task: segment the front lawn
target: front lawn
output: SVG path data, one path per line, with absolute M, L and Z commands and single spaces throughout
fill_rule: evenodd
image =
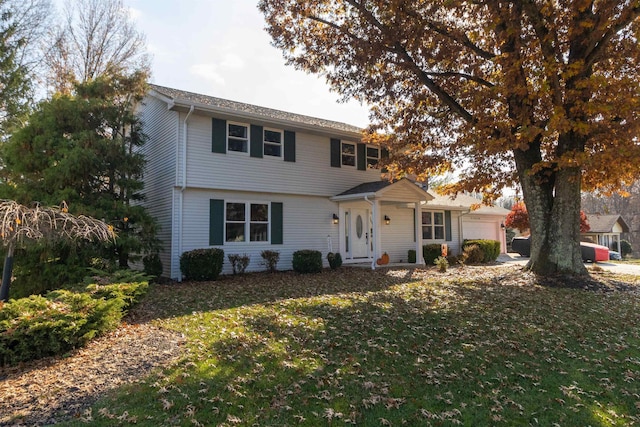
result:
M 402 270 L 385 272 L 343 268 L 335 272 L 303 276 L 292 273 L 254 274 L 207 283 L 156 286 L 133 314 L 133 321 L 148 321 L 186 334 L 185 356 L 175 365 L 134 385 L 123 387 L 97 404 L 77 424 L 107 425 L 135 423 L 139 425 L 237 425 L 241 426 L 326 425 L 531 425 L 620 426 L 640 423 L 640 296 L 635 292 L 597 292 L 539 287 L 512 269 L 456 268 L 443 275 L 430 268 L 426 274 Z

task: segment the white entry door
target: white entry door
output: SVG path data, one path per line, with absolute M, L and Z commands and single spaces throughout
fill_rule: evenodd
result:
M 352 243 L 352 258 L 369 258 L 370 254 L 370 235 L 369 212 L 368 210 L 353 209 L 351 212 L 350 239 L 349 239 Z

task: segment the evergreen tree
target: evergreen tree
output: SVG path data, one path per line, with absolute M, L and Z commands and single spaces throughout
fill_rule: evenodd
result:
M 138 149 L 147 139 L 141 130 L 141 124 L 134 111 L 135 104 L 141 100 L 146 90 L 146 72 L 136 72 L 130 75 L 105 75 L 78 85 L 73 94 L 59 94 L 41 103 L 31 116 L 27 125 L 15 133 L 2 148 L 3 167 L 1 173 L 5 181 L 4 196 L 26 204 L 37 202 L 47 205 L 54 205 L 66 201 L 71 213 L 85 215 L 104 220 L 115 228 L 119 236 L 115 243 L 104 248 L 104 258 L 118 262 L 119 267 L 127 267 L 131 254 L 154 250 L 157 246 L 154 222 L 138 202 L 141 198 L 144 159 Z

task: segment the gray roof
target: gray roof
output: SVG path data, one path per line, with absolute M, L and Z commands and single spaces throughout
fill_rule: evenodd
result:
M 234 111 L 243 113 L 266 120 L 278 120 L 302 125 L 311 126 L 351 133 L 360 133 L 362 129 L 355 126 L 339 122 L 312 117 L 254 105 L 228 100 L 211 96 L 150 84 L 151 89 L 177 103 L 192 104 L 197 104 L 203 107 L 215 110 L 223 110 L 229 113 Z
M 488 206 L 482 204 L 482 200 L 465 194 L 459 193 L 453 198 L 449 195 L 441 195 L 432 190 L 427 191 L 435 198 L 428 202 L 426 206 L 429 207 L 439 207 L 454 210 L 469 210 L 474 205 L 480 205 L 478 208 L 472 211 L 473 214 L 488 215 L 499 215 L 506 216 L 510 211 L 499 206 Z
M 589 233 L 611 233 L 615 224 L 619 223 L 623 230 L 623 232 L 629 232 L 629 227 L 620 215 L 610 215 L 590 214 L 586 214 L 588 223 L 590 227 Z
M 376 182 L 371 182 L 360 184 L 337 195 L 338 196 L 344 196 L 349 195 L 370 193 L 374 193 L 392 184 L 391 182 L 387 181 L 374 181 Z

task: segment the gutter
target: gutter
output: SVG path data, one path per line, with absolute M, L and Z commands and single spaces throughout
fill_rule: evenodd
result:
M 183 236 L 184 232 L 183 228 L 184 220 L 183 216 L 184 212 L 184 194 L 187 184 L 187 174 L 186 170 L 187 162 L 186 158 L 187 156 L 187 147 L 188 125 L 188 120 L 196 107 L 192 105 L 183 122 L 183 136 L 182 181 L 180 191 L 180 206 L 179 243 L 178 242 L 179 253 L 181 254 L 183 250 Z M 182 282 L 182 275 L 181 272 L 178 278 L 178 282 Z

